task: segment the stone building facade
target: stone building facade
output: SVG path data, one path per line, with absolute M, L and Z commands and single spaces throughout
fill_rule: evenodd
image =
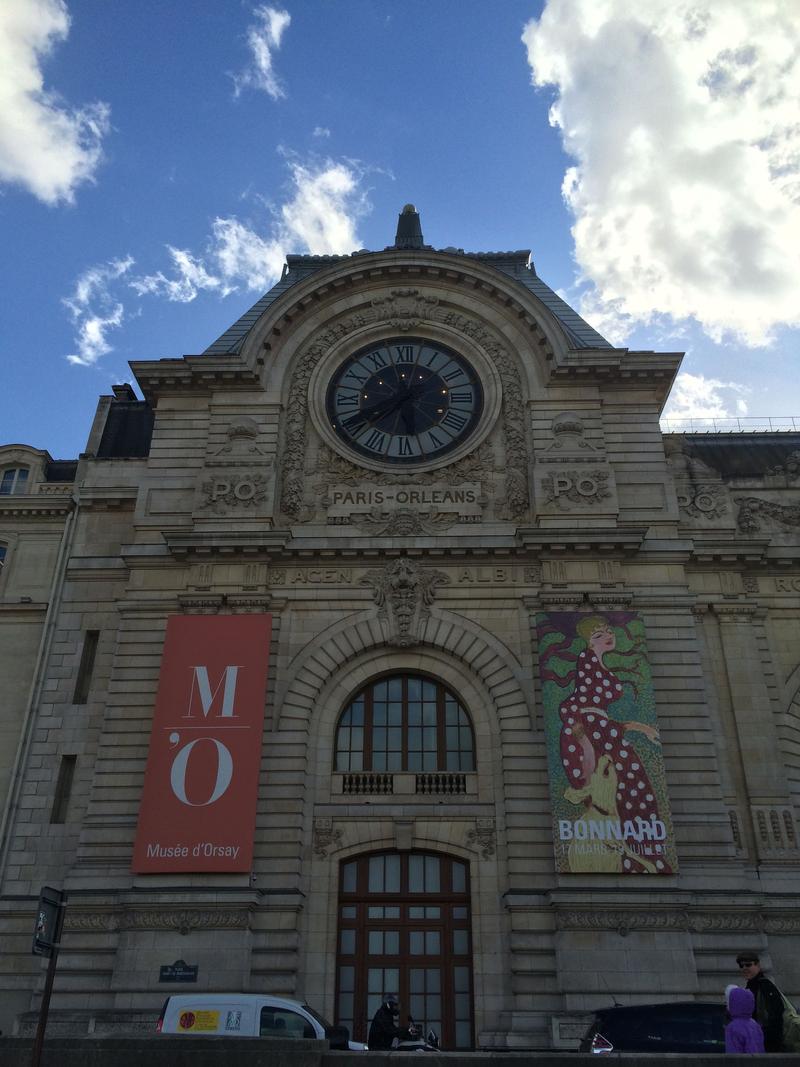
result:
M 424 246 L 414 212 L 404 211 L 393 247 L 341 257 L 290 256 L 282 280 L 201 355 L 132 364 L 144 401 L 122 386 L 101 400 L 85 453 L 70 465 L 22 444 L 0 447 L 0 550 L 0 643 L 3 834 L 0 876 L 0 1026 L 25 1025 L 42 989 L 42 963 L 29 953 L 34 906 L 43 883 L 67 890 L 69 900 L 51 1024 L 73 1032 L 149 1027 L 170 986 L 159 982 L 160 967 L 180 959 L 198 967 L 198 988 L 298 994 L 360 1035 L 381 988 L 394 983 L 417 1014 L 441 1026 L 447 1047 L 568 1047 L 587 1012 L 601 1003 L 720 997 L 741 946 L 756 948 L 789 993 L 800 990 L 797 826 L 800 777 L 800 434 L 662 435 L 658 423 L 681 355 L 614 349 L 537 277 L 527 252 L 480 254 Z M 168 618 L 272 617 L 251 870 L 132 872 L 131 868 Z M 642 620 L 677 861 L 668 874 L 560 869 L 554 858 L 553 751 L 548 740 L 540 639 L 543 617 L 623 617 Z M 418 370 L 419 386 L 402 381 L 404 367 Z

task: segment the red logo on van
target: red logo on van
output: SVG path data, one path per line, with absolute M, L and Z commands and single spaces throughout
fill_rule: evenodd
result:
M 179 1020 L 179 1025 L 180 1029 L 191 1029 L 194 1025 L 196 1018 L 195 1014 L 190 1011 L 181 1013 Z

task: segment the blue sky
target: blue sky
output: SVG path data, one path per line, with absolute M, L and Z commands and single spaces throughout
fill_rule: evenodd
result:
M 65 459 L 83 450 L 98 396 L 131 377 L 127 361 L 199 353 L 270 286 L 286 253 L 380 249 L 393 241 L 397 212 L 409 201 L 420 209 L 426 243 L 481 251 L 531 248 L 538 273 L 616 344 L 688 353 L 670 410 L 674 416 L 799 416 L 800 394 L 796 363 L 800 329 L 800 26 L 794 0 L 512 0 L 301 0 L 273 5 L 231 0 L 4 0 L 0 8 L 0 219 L 3 314 L 0 320 L 0 441 L 28 443 Z

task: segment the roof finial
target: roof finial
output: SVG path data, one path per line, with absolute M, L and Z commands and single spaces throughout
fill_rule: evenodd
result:
M 424 247 L 424 242 L 421 227 L 420 217 L 413 204 L 406 204 L 398 218 L 398 223 L 394 247 L 398 249 L 420 249 Z

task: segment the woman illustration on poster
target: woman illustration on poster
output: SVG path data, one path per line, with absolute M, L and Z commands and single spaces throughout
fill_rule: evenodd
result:
M 623 696 L 623 684 L 612 670 L 604 665 L 603 657 L 616 648 L 616 638 L 609 621 L 600 616 L 590 616 L 580 620 L 574 629 L 587 645 L 578 657 L 574 689 L 559 705 L 561 761 L 569 784 L 563 795 L 571 804 L 582 804 L 585 812 L 576 823 L 569 849 L 569 870 L 618 873 L 671 873 L 664 851 L 650 827 L 663 827 L 655 791 L 635 745 L 637 734 L 658 744 L 658 730 L 653 726 L 637 721 L 620 721 L 614 717 L 614 705 Z M 596 838 L 593 833 L 578 837 L 577 826 L 602 829 Z M 637 829 L 636 837 L 623 831 L 625 827 Z M 619 837 L 610 832 L 609 826 L 619 828 Z

